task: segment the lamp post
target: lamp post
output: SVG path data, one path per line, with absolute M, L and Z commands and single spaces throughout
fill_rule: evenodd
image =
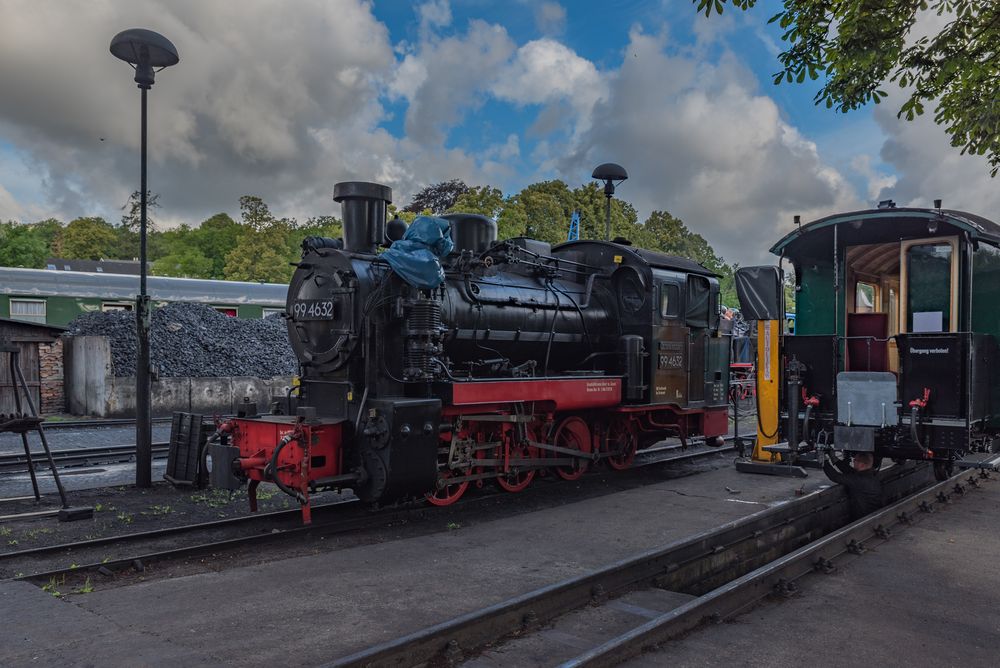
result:
M 606 199 L 606 204 L 605 219 L 606 224 L 605 235 L 605 240 L 610 242 L 611 220 L 611 199 L 615 193 L 616 181 L 618 184 L 628 179 L 628 175 L 625 169 L 620 165 L 613 163 L 603 163 L 594 169 L 592 176 L 593 179 L 604 181 L 604 192 Z
M 149 299 L 147 293 L 147 93 L 154 83 L 155 71 L 177 64 L 179 60 L 176 48 L 167 38 L 155 32 L 144 29 L 128 29 L 117 34 L 111 41 L 110 50 L 112 55 L 130 64 L 135 71 L 134 80 L 141 91 L 140 241 L 140 286 L 135 308 L 138 343 L 138 355 L 136 377 L 136 487 L 150 487 L 152 483 L 152 470 L 150 398 L 150 345 L 149 336 L 150 322 Z

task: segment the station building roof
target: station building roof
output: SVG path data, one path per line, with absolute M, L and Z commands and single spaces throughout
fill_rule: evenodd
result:
M 69 296 L 85 298 L 127 300 L 134 299 L 139 290 L 139 276 L 135 275 L 14 268 L 2 267 L 0 271 L 0 294 L 8 295 L 46 297 L 53 296 Z M 153 301 L 194 302 L 233 305 L 242 304 L 281 307 L 285 305 L 288 287 L 284 284 L 227 281 L 149 276 L 147 280 L 147 292 Z

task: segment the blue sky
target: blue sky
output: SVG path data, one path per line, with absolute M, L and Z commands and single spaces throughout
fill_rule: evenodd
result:
M 707 238 L 727 259 L 745 262 L 766 259 L 765 247 L 788 228 L 793 215 L 815 217 L 893 197 L 901 204 L 923 204 L 942 196 L 949 204 L 988 215 L 1000 202 L 982 159 L 959 156 L 929 119 L 907 124 L 895 120 L 898 94 L 880 107 L 841 114 L 812 103 L 820 82 L 773 86 L 781 29 L 766 22 L 781 6 L 777 0 L 763 0 L 751 11 L 704 18 L 689 0 L 564 1 L 431 0 L 427 2 L 324 0 L 173 3 L 162 0 L 65 1 L 0 0 L 0 87 L 0 219 L 32 220 L 100 214 L 113 221 L 137 181 L 137 95 L 126 68 L 107 53 L 109 38 L 124 27 L 145 26 L 164 33 L 178 46 L 182 63 L 159 74 L 151 95 L 150 181 L 162 204 L 161 225 L 195 224 L 221 210 L 236 216 L 239 195 L 260 194 L 278 214 L 297 217 L 339 213 L 330 198 L 333 183 L 351 178 L 385 182 L 402 205 L 424 185 L 453 178 L 514 193 L 533 181 L 560 177 L 572 186 L 586 182 L 594 165 L 611 160 L 626 166 L 632 178 L 618 191 L 645 216 L 655 209 L 669 210 Z M 42 35 L 64 42 L 64 59 L 37 58 L 36 44 Z

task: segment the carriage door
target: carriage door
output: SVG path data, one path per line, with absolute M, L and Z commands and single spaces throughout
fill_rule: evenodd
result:
M 901 246 L 900 280 L 901 284 L 899 329 L 900 333 L 940 332 L 958 332 L 958 246 L 957 237 L 939 237 L 939 238 L 902 241 Z
M 687 275 L 686 323 L 689 329 L 688 403 L 705 401 L 705 384 L 706 354 L 709 331 L 711 306 L 711 287 L 707 277 L 694 275 Z

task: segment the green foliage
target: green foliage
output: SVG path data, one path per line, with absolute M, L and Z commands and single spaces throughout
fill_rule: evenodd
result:
M 50 577 L 49 582 L 42 586 L 42 591 L 49 593 L 56 597 L 62 597 L 63 595 L 57 588 L 65 584 L 65 575 L 58 577 L 54 576 Z
M 240 236 L 240 225 L 225 213 L 218 213 L 205 220 L 196 228 L 192 232 L 191 244 L 213 263 L 209 273 L 203 278 L 223 279 L 225 275 L 225 257 L 235 247 Z
M 302 242 L 306 237 L 315 236 L 333 238 L 340 238 L 343 234 L 343 227 L 341 221 L 333 216 L 318 216 L 307 219 L 305 225 L 291 227 L 287 242 L 289 257 L 289 261 L 293 261 L 300 256 Z
M 449 213 L 454 212 L 472 213 L 495 218 L 499 215 L 504 206 L 504 198 L 500 189 L 487 185 L 488 186 L 474 187 L 470 188 L 459 196 L 448 210 Z
M 85 594 L 94 592 L 94 588 L 89 575 L 85 580 L 85 582 L 74 590 L 74 593 L 81 594 Z
M 152 273 L 160 276 L 194 278 L 210 278 L 213 270 L 213 260 L 205 256 L 203 252 L 197 248 L 183 248 L 162 257 L 155 261 L 152 266 Z
M 116 255 L 116 249 L 118 238 L 114 227 L 99 217 L 81 217 L 72 221 L 62 230 L 56 242 L 58 255 L 66 258 L 98 260 Z
M 706 240 L 700 235 L 689 230 L 684 223 L 667 212 L 654 210 L 644 224 L 652 242 L 652 247 L 665 253 L 692 259 L 717 272 L 721 270 L 725 264 Z
M 789 46 L 779 57 L 783 69 L 774 75 L 774 84 L 797 82 L 824 77 L 825 82 L 814 101 L 842 112 L 852 111 L 870 102 L 878 103 L 887 95 L 882 88 L 887 82 L 897 84 L 909 94 L 896 115 L 911 120 L 924 113 L 925 104 L 935 103 L 935 122 L 943 126 L 953 146 L 961 148 L 961 152 L 987 156 L 994 177 L 1000 169 L 1000 99 L 995 95 L 1000 77 L 1000 58 L 995 47 L 1000 40 L 1000 4 L 994 0 L 783 0 L 783 9 L 769 20 L 784 29 L 782 38 Z M 757 0 L 692 0 L 706 16 L 721 12 L 727 3 L 744 10 L 752 8 Z M 936 34 L 913 38 L 912 30 L 920 15 L 946 17 L 945 26 Z
M 49 252 L 49 248 L 44 239 L 29 225 L 9 221 L 0 225 L 0 266 L 39 268 L 44 266 L 44 262 Z
M 272 282 L 279 283 L 288 282 L 293 271 L 287 237 L 296 226 L 293 220 L 275 218 L 261 197 L 246 195 L 240 198 L 242 225 L 236 244 L 225 256 L 225 276 L 227 280 Z
M 299 259 L 301 242 L 306 236 L 342 237 L 342 222 L 333 216 L 310 217 L 301 226 L 294 219 L 276 218 L 262 198 L 248 195 L 240 198 L 241 219 L 238 223 L 225 213 L 216 214 L 194 227 L 184 226 L 150 233 L 148 242 L 153 271 L 155 275 L 285 283 L 290 279 L 293 269 L 290 263 Z M 555 180 L 532 184 L 506 198 L 500 189 L 489 185 L 467 188 L 456 196 L 447 211 L 476 213 L 497 219 L 500 239 L 526 235 L 555 244 L 565 242 L 574 210 L 581 215 L 581 238 L 604 238 L 606 198 L 600 185 L 591 182 L 571 190 L 563 181 Z M 78 218 L 65 227 L 51 219 L 28 225 L 11 222 L 0 224 L 0 263 L 10 266 L 41 266 L 49 255 L 93 259 L 123 257 L 131 259 L 137 255 L 138 243 L 133 221 L 126 215 L 121 226 L 112 226 L 99 218 Z M 720 275 L 724 304 L 736 304 L 731 268 L 720 258 L 702 236 L 689 230 L 682 221 L 663 211 L 654 211 L 644 223 L 640 223 L 634 206 L 618 196 L 611 201 L 611 237 L 623 237 L 637 246 L 694 259 Z M 410 223 L 418 215 L 434 215 L 429 207 L 416 212 L 402 211 L 390 205 L 388 212 Z

